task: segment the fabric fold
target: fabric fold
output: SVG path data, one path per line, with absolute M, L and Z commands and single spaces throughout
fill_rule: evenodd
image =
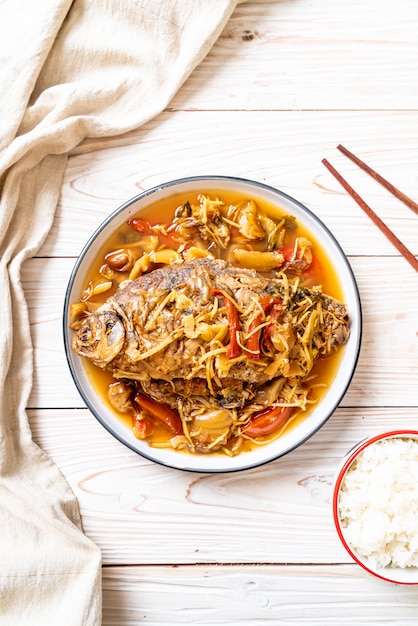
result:
M 32 383 L 33 355 L 28 312 L 20 277 L 22 263 L 37 252 L 52 225 L 69 151 L 84 139 L 119 135 L 140 126 L 164 109 L 176 91 L 207 53 L 221 32 L 236 5 L 237 0 L 143 0 L 36 0 L 4 0 L 0 5 L 0 257 L 0 279 L 3 286 L 0 304 L 0 380 L 2 392 L 0 404 L 0 625 L 14 626 L 55 624 L 87 626 L 101 624 L 101 557 L 99 549 L 83 532 L 77 500 L 58 468 L 32 440 L 26 413 Z

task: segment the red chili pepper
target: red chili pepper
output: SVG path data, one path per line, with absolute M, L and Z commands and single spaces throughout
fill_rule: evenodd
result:
M 141 416 L 135 415 L 133 422 L 133 432 L 136 438 L 143 440 L 149 437 L 153 432 L 153 426 L 150 421 L 150 420 L 145 418 Z
M 274 325 L 275 324 L 271 323 L 263 329 L 263 334 L 262 339 L 263 343 L 268 345 L 271 347 L 272 345 L 271 340 L 271 336 L 273 332 L 274 328 Z M 270 314 L 270 318 L 273 320 L 277 320 L 280 316 L 282 312 L 282 310 L 278 308 L 277 309 L 273 309 Z
M 180 241 L 175 238 L 175 233 L 171 233 L 165 234 L 159 231 L 153 230 L 157 224 L 152 224 L 151 222 L 144 220 L 140 218 L 131 218 L 127 223 L 135 230 L 145 235 L 153 234 L 158 236 L 160 244 L 170 247 L 178 248 Z
M 241 432 L 251 437 L 256 437 L 270 434 L 277 430 L 286 423 L 294 409 L 293 407 L 282 407 L 278 406 L 262 410 L 254 414 L 249 424 L 240 430 Z
M 142 233 L 149 233 L 150 230 L 152 226 L 151 223 L 143 219 L 139 218 L 133 218 L 127 221 L 128 225 L 132 227 L 135 230 Z
M 230 341 L 227 352 L 227 358 L 232 359 L 238 357 L 241 353 L 241 348 L 238 342 L 237 336 L 240 331 L 240 325 L 238 311 L 233 303 L 223 290 L 219 289 L 215 289 L 210 293 L 215 296 L 219 296 L 224 299 L 227 309 L 228 325 L 229 329 Z
M 280 248 L 277 252 L 282 255 L 287 265 L 287 270 L 295 271 L 299 274 L 303 274 L 306 279 L 308 272 L 311 268 L 316 258 L 313 255 L 311 260 L 307 257 L 304 258 L 303 252 L 298 246 L 296 242 L 295 245 L 290 245 Z
M 179 435 L 183 434 L 182 422 L 178 414 L 168 407 L 160 404 L 147 396 L 143 394 L 136 394 L 135 401 L 141 408 L 163 424 L 175 435 Z
M 245 347 L 247 352 L 247 357 L 252 360 L 258 360 L 261 358 L 260 349 L 260 345 L 261 329 L 255 330 L 262 322 L 262 312 L 257 312 L 249 326 L 248 331 L 249 335 L 245 343 Z
M 252 360 L 259 360 L 261 357 L 261 339 L 262 329 L 255 331 L 256 328 L 262 323 L 263 315 L 260 310 L 255 316 L 249 326 L 248 331 L 248 338 L 246 342 L 247 357 Z M 282 307 L 282 301 L 274 296 L 265 296 L 260 299 L 260 304 L 263 310 L 265 316 L 274 311 L 277 317 L 281 313 Z M 269 324 L 264 330 L 264 331 L 273 326 Z
M 296 251 L 296 255 L 295 252 L 295 246 L 293 245 L 288 245 L 279 249 L 278 252 L 282 254 L 286 262 L 289 262 L 295 259 L 297 259 L 300 252 L 297 248 Z

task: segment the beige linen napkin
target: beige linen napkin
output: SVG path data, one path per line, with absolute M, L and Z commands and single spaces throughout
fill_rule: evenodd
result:
M 101 137 L 119 134 L 139 126 L 161 111 L 195 66 L 201 61 L 217 38 L 236 5 L 236 0 L 0 0 L 0 341 L 0 625 L 87 626 L 101 623 L 101 559 L 99 550 L 83 533 L 76 499 L 56 465 L 33 443 L 25 412 L 32 384 L 32 348 L 27 308 L 20 280 L 21 264 L 39 249 L 52 223 L 59 195 L 68 152 L 86 137 Z

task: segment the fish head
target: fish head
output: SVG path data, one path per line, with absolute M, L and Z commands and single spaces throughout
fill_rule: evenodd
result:
M 125 329 L 121 319 L 115 312 L 104 310 L 90 314 L 82 323 L 80 327 L 76 332 L 73 338 L 72 345 L 74 351 L 80 356 L 86 357 L 96 365 L 102 368 L 106 367 L 122 350 L 125 340 Z

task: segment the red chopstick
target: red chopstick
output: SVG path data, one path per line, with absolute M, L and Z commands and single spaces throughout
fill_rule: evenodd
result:
M 348 193 L 364 211 L 388 239 L 398 250 L 418 273 L 418 260 L 412 253 L 377 215 L 371 208 L 359 195 L 336 169 L 324 158 L 322 162 L 336 179 Z M 351 159 L 394 195 L 406 204 L 409 208 L 418 213 L 418 205 L 411 199 L 400 191 L 375 171 L 342 146 L 339 144 L 338 149 Z
M 369 166 L 363 161 L 343 146 L 340 143 L 337 147 L 341 152 L 349 158 L 395 196 L 418 215 L 418 204 L 401 191 L 376 171 Z

